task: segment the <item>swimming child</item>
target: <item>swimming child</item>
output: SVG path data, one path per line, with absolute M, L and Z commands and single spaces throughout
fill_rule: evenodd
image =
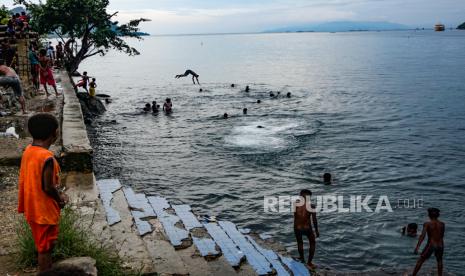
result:
M 66 205 L 69 200 L 68 196 L 60 190 L 60 167 L 54 156 L 54 153 L 49 150 L 50 146 L 57 140 L 59 133 L 59 122 L 54 116 L 48 113 L 39 113 L 32 116 L 28 121 L 28 130 L 33 139 L 31 144 L 27 146 L 22 155 L 19 179 L 18 206 L 18 212 L 23 214 L 32 231 L 32 235 L 38 254 L 38 260 L 40 273 L 52 267 L 52 251 L 58 238 L 59 229 L 58 225 L 60 217 L 60 210 Z
M 247 85 L 245 89 L 245 92 L 249 92 L 250 91 L 250 87 Z
M 243 108 L 243 114 L 246 115 L 247 115 L 248 109 L 247 108 Z
M 95 88 L 96 90 L 97 85 L 96 83 L 96 79 L 94 78 L 92 78 L 92 80 L 89 84 L 89 94 L 91 97 L 95 97 L 96 93 Z
M 228 119 L 229 115 L 226 113 L 223 114 L 223 119 Z
M 159 111 L 159 104 L 158 106 L 156 101 L 154 101 L 153 100 L 152 105 L 151 109 L 152 107 L 152 112 L 154 113 L 158 113 Z
M 167 114 L 171 114 L 172 112 L 172 103 L 170 98 L 166 98 L 165 102 L 163 106 L 163 111 Z
M 291 92 L 288 92 L 286 95 L 287 98 L 291 98 Z
M 416 237 L 417 235 L 417 231 L 418 227 L 417 223 L 409 223 L 405 228 L 405 225 L 402 229 L 402 235 L 406 235 L 410 237 Z
M 309 254 L 307 264 L 311 269 L 315 268 L 315 266 L 312 262 L 314 256 L 316 245 L 316 238 L 314 237 L 319 237 L 318 225 L 317 221 L 316 214 L 313 210 L 315 206 L 310 204 L 310 198 L 313 193 L 309 190 L 305 189 L 300 191 L 300 196 L 305 204 L 300 206 L 295 205 L 294 218 L 294 231 L 297 242 L 299 257 L 302 262 L 305 262 L 304 256 L 303 235 L 307 237 L 309 241 Z M 313 232 L 312 224 L 315 229 Z M 306 207 L 311 207 L 311 209 Z
M 151 111 L 151 107 L 150 103 L 146 103 L 144 108 L 143 109 L 144 112 L 150 112 Z
M 323 176 L 323 180 L 324 184 L 331 184 L 332 179 L 332 175 L 329 173 L 324 173 Z

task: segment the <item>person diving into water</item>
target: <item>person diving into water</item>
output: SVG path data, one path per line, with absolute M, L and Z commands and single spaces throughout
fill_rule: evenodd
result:
M 188 75 L 192 75 L 192 80 L 195 85 L 195 80 L 197 80 L 197 84 L 201 85 L 200 84 L 198 78 L 200 76 L 193 71 L 189 69 L 187 70 L 186 70 L 184 74 L 178 75 L 175 76 L 176 79 L 188 76 Z

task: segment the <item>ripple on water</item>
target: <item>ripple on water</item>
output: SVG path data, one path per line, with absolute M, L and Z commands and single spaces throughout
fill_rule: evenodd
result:
M 276 118 L 264 118 L 252 120 L 244 120 L 235 125 L 225 137 L 224 140 L 225 147 L 235 151 L 240 150 L 240 154 L 252 154 L 282 151 L 291 148 L 298 147 L 299 144 L 298 137 L 308 135 L 316 134 L 316 128 L 308 128 L 313 123 L 303 118 L 286 118 L 278 117 Z

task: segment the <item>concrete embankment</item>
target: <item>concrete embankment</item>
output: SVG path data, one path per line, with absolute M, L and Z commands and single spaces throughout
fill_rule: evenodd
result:
M 62 166 L 65 171 L 92 172 L 93 166 L 93 159 L 92 157 L 93 151 L 88 138 L 85 125 L 80 102 L 69 79 L 68 74 L 64 71 L 60 72 L 62 82 L 64 101 L 62 123 L 62 146 L 63 154 L 61 161 Z

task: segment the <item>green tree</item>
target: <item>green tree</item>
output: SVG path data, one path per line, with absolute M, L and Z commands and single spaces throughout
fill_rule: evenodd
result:
M 142 22 L 150 20 L 142 18 L 131 20 L 128 24 L 119 25 L 114 19 L 118 12 L 108 13 L 107 8 L 110 0 L 47 0 L 45 4 L 41 1 L 35 3 L 29 0 L 16 0 L 17 4 L 25 5 L 31 16 L 31 25 L 32 29 L 41 35 L 56 34 L 64 44 L 65 66 L 69 73 L 74 73 L 78 68 L 80 63 L 87 58 L 97 55 L 104 55 L 112 48 L 130 55 L 138 55 L 139 53 L 136 49 L 127 44 L 123 37 L 130 37 L 141 39 L 138 26 Z
M 12 16 L 11 15 L 9 11 L 6 6 L 2 5 L 0 7 L 0 24 L 6 24 L 8 19 Z
M 456 28 L 460 30 L 465 30 L 465 22 L 463 23 Z

